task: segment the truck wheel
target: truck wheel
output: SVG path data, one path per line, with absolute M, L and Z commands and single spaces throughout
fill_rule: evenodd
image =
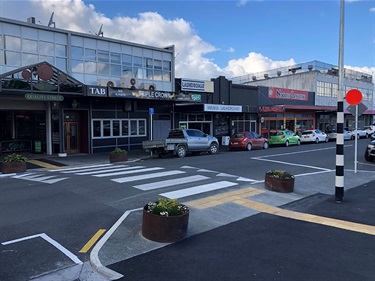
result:
M 209 150 L 209 154 L 214 154 L 218 152 L 218 145 L 215 143 L 211 143 Z
M 186 147 L 184 146 L 178 146 L 177 151 L 177 153 L 178 157 L 182 158 L 186 156 Z

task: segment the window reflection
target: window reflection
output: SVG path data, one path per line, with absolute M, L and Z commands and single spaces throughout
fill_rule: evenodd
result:
M 5 64 L 15 66 L 21 66 L 21 53 L 14 52 L 10 51 L 5 51 L 4 54 L 5 60 Z
M 34 40 L 24 39 L 22 41 L 22 47 L 24 52 L 32 53 L 37 54 L 38 52 L 38 42 Z
M 17 37 L 6 35 L 5 34 L 4 47 L 5 49 L 15 51 L 21 51 L 21 39 Z
M 81 47 L 76 46 L 72 46 L 71 48 L 72 56 L 73 59 L 82 59 L 83 57 L 83 48 Z
M 40 54 L 54 56 L 54 44 L 49 42 L 40 41 L 39 44 L 39 52 Z

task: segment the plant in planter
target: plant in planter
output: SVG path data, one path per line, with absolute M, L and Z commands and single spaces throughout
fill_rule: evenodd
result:
M 180 203 L 175 199 L 166 199 L 160 198 L 155 202 L 150 202 L 144 206 L 143 210 L 142 225 L 142 235 L 147 239 L 158 242 L 174 242 L 183 239 L 187 234 L 189 215 L 189 208 L 185 205 Z
M 27 158 L 19 154 L 14 153 L 9 155 L 5 156 L 3 161 L 1 164 L 1 170 L 3 174 L 15 173 L 20 172 L 25 172 L 26 170 L 26 164 Z
M 279 170 L 275 169 L 273 170 L 267 171 L 265 175 L 265 184 L 266 188 L 272 191 L 275 191 L 284 193 L 293 192 L 294 190 L 295 176 L 287 172 L 284 170 Z
M 119 148 L 115 148 L 110 154 L 110 163 L 119 162 L 123 162 L 128 160 L 128 155 L 126 150 Z

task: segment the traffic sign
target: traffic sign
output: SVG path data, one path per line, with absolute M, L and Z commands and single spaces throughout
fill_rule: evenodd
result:
M 154 114 L 154 108 L 149 108 L 149 114 L 152 115 Z
M 362 115 L 368 108 L 362 103 L 358 104 L 358 116 Z M 351 105 L 347 107 L 347 109 L 354 117 L 356 114 L 356 105 Z
M 362 99 L 362 94 L 359 90 L 355 89 L 352 89 L 348 91 L 345 97 L 346 100 L 348 104 L 352 105 L 356 105 L 360 103 L 361 103 Z

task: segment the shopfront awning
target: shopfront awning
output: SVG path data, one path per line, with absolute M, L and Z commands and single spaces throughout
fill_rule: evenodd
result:
M 26 66 L 4 73 L 0 74 L 0 91 L 13 92 L 18 91 L 16 92 L 28 91 L 26 92 L 50 93 L 83 94 L 83 83 L 52 65 L 46 61 Z

